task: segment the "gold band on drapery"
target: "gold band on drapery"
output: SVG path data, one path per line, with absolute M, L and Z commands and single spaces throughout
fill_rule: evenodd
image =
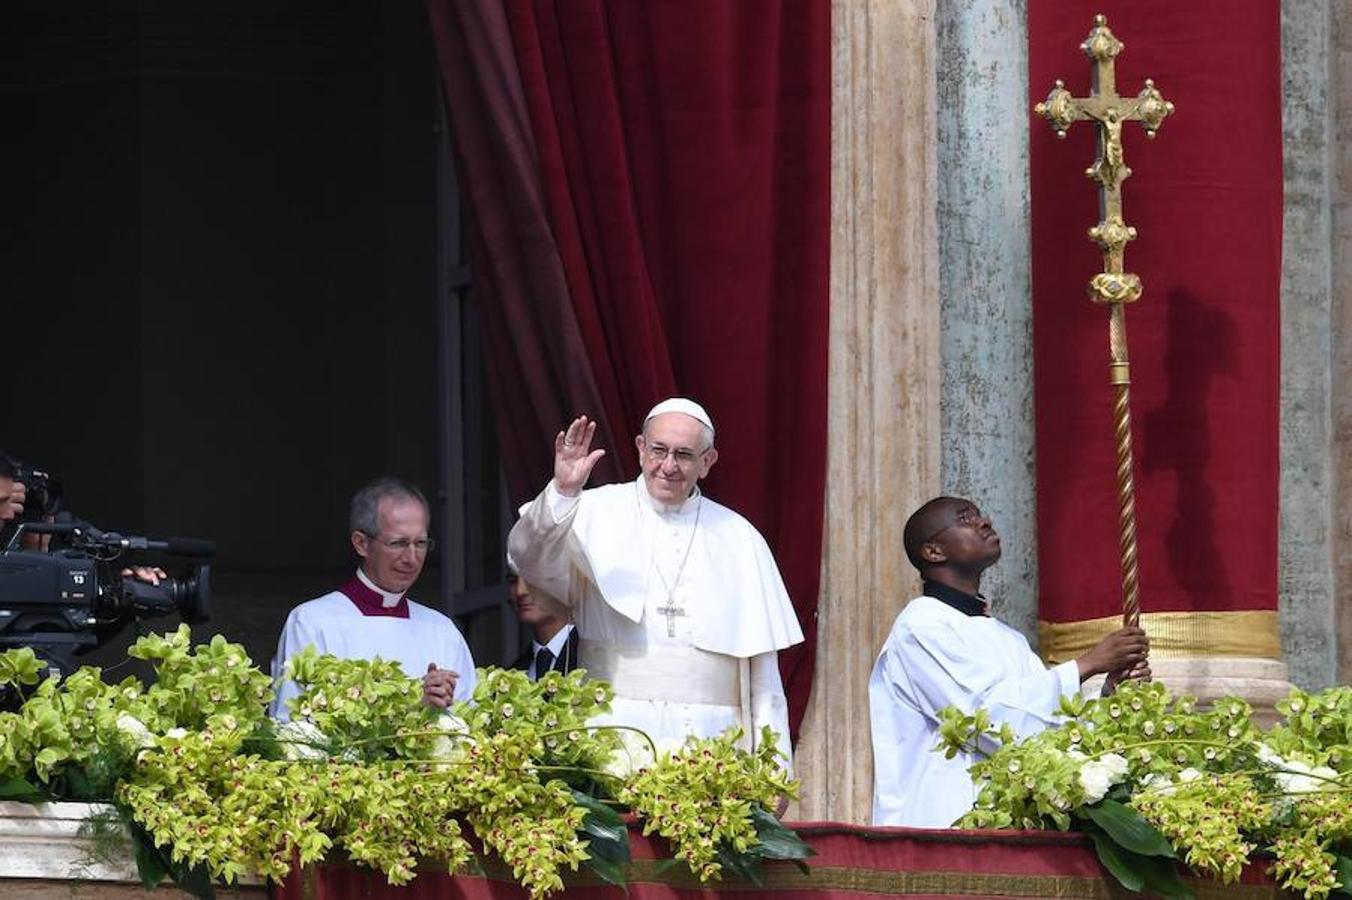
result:
M 1140 624 L 1150 638 L 1152 658 L 1201 657 L 1251 657 L 1281 659 L 1277 612 L 1269 610 L 1243 611 L 1141 613 Z M 1056 664 L 1079 657 L 1110 632 L 1121 627 L 1121 616 L 1062 623 L 1038 621 L 1039 653 L 1047 663 Z

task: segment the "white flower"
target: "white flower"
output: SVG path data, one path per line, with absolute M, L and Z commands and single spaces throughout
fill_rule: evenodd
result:
M 134 749 L 143 749 L 153 746 L 155 742 L 154 737 L 146 726 L 137 718 L 127 713 L 123 713 L 116 718 L 115 726 L 125 737 L 129 745 Z
M 1179 771 L 1177 779 L 1179 784 L 1195 781 L 1202 777 L 1202 773 L 1194 767 L 1189 767 Z
M 1117 784 L 1124 780 L 1127 774 L 1129 767 L 1128 761 L 1118 753 L 1106 753 L 1099 757 L 1098 763 L 1107 769 L 1112 784 Z
M 1081 768 L 1079 775 L 1079 783 L 1085 795 L 1086 802 L 1091 804 L 1102 800 L 1111 786 L 1106 771 L 1100 767 L 1088 763 Z
M 469 735 L 469 726 L 463 719 L 449 712 L 443 712 L 437 719 L 434 725 L 441 733 L 434 737 L 430 755 L 437 759 L 446 759 L 451 757 L 459 743 Z
M 327 742 L 326 736 L 312 723 L 306 720 L 292 720 L 277 724 L 276 735 L 281 745 L 284 757 L 289 760 L 311 760 L 326 759 L 328 755 L 321 746 Z
M 1147 792 L 1163 796 L 1172 796 L 1177 789 L 1168 777 L 1161 774 L 1151 772 L 1140 780 L 1140 788 L 1141 792 Z
M 1327 766 L 1311 767 L 1307 764 L 1296 760 L 1285 761 L 1284 767 L 1286 771 L 1276 772 L 1274 779 L 1282 790 L 1289 794 L 1305 794 L 1328 790 L 1338 787 L 1337 783 L 1327 780 L 1338 778 L 1337 772 Z
M 1079 782 L 1086 796 L 1086 802 L 1093 804 L 1104 798 L 1110 787 L 1122 781 L 1127 774 L 1128 764 L 1126 759 L 1115 753 L 1108 753 L 1094 760 L 1089 760 L 1080 767 Z
M 1259 761 L 1268 766 L 1273 767 L 1280 767 L 1284 765 L 1284 760 L 1270 746 L 1260 741 L 1257 745 L 1256 755 Z
M 187 736 L 187 730 L 181 727 L 170 728 L 165 734 L 165 737 L 177 740 L 180 740 Z

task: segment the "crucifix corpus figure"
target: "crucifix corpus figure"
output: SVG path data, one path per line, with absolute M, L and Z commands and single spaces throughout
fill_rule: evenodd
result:
M 744 746 L 751 748 L 766 724 L 777 733 L 779 749 L 789 752 L 787 708 L 776 653 L 804 639 L 773 556 L 759 532 L 741 515 L 705 496 L 698 485 L 718 459 L 713 421 L 698 403 L 675 397 L 653 407 L 635 440 L 641 471 L 636 481 L 583 489 L 604 448 L 593 448 L 597 423 L 580 415 L 554 438 L 554 476 L 535 500 L 523 507 L 508 540 L 510 562 L 532 586 L 571 606 L 579 635 L 579 666 L 616 689 L 611 712 L 591 723 L 631 726 L 647 732 L 661 748 L 679 745 L 688 736 L 714 736 L 731 726 L 742 726 Z
M 1123 597 L 1123 621 L 1128 626 L 1138 625 L 1140 611 L 1137 566 L 1136 518 L 1130 419 L 1130 370 L 1127 348 L 1125 306 L 1139 299 L 1144 288 L 1139 277 L 1124 270 L 1125 245 L 1137 236 L 1136 229 L 1125 224 L 1122 211 L 1122 184 L 1132 173 L 1125 163 L 1122 141 L 1122 124 L 1131 121 L 1140 122 L 1151 139 L 1165 118 L 1174 112 L 1174 105 L 1163 98 L 1151 79 L 1146 79 L 1142 90 L 1134 97 L 1119 97 L 1115 82 L 1115 58 L 1125 48 L 1108 27 L 1106 17 L 1100 14 L 1081 48 L 1093 61 L 1093 89 L 1088 97 L 1074 98 L 1059 79 L 1045 101 L 1035 106 L 1035 113 L 1047 119 L 1061 139 L 1074 122 L 1088 118 L 1098 126 L 1098 156 L 1085 174 L 1098 184 L 1101 218 L 1086 234 L 1103 250 L 1104 270 L 1093 277 L 1087 287 L 1092 301 L 1107 306 L 1109 313 L 1110 382 L 1114 393 L 1114 421 Z

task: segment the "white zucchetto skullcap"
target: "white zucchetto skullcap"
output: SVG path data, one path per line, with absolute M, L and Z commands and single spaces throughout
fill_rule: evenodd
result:
M 686 398 L 674 397 L 663 401 L 654 406 L 644 420 L 644 425 L 656 416 L 668 413 L 682 413 L 695 419 L 708 428 L 711 432 L 715 431 L 711 418 L 702 406 L 695 402 Z

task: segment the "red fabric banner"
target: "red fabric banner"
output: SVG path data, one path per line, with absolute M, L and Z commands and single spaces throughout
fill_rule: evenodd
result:
M 1123 186 L 1123 218 L 1140 233 L 1126 248 L 1126 270 L 1142 277 L 1145 295 L 1128 308 L 1141 595 L 1143 612 L 1275 610 L 1277 599 L 1279 312 L 1282 224 L 1280 9 L 1276 0 L 1237 4 L 1179 3 L 1168 0 L 1037 0 L 1029 5 L 1030 104 L 1044 98 L 1058 77 L 1076 97 L 1090 89 L 1090 59 L 1078 48 L 1100 11 L 1125 48 L 1116 61 L 1117 92 L 1134 97 L 1148 76 L 1177 108 L 1152 142 L 1135 122 L 1123 128 L 1126 164 L 1135 172 Z M 1084 234 L 1099 219 L 1095 185 L 1083 175 L 1095 156 L 1095 125 L 1077 122 L 1063 141 L 1030 112 L 1040 618 L 1056 623 L 1120 615 L 1121 595 L 1112 403 L 1108 377 L 1107 310 L 1090 302 L 1084 286 L 1102 267 L 1101 252 Z
M 765 864 L 765 885 L 759 889 L 731 875 L 704 888 L 681 865 L 663 868 L 658 863 L 669 855 L 660 839 L 642 837 L 634 827 L 630 833 L 633 860 L 627 869 L 628 891 L 604 885 L 587 872 L 568 875 L 559 898 L 611 898 L 619 900 L 713 897 L 724 893 L 738 898 L 795 896 L 804 898 L 965 897 L 971 900 L 1017 897 L 1113 898 L 1124 894 L 1104 872 L 1087 837 L 1080 833 L 934 830 L 860 827 L 830 823 L 800 823 L 792 826 L 817 852 L 806 875 L 787 862 Z M 270 887 L 272 900 L 441 900 L 448 898 L 519 900 L 528 896 L 499 861 L 485 860 L 481 874 L 450 877 L 428 862 L 411 884 L 391 888 L 378 873 L 345 865 L 325 865 L 294 872 L 283 884 Z M 1184 878 L 1199 897 L 1276 898 L 1280 896 L 1261 863 L 1247 867 L 1239 883 L 1227 887 L 1194 878 Z

